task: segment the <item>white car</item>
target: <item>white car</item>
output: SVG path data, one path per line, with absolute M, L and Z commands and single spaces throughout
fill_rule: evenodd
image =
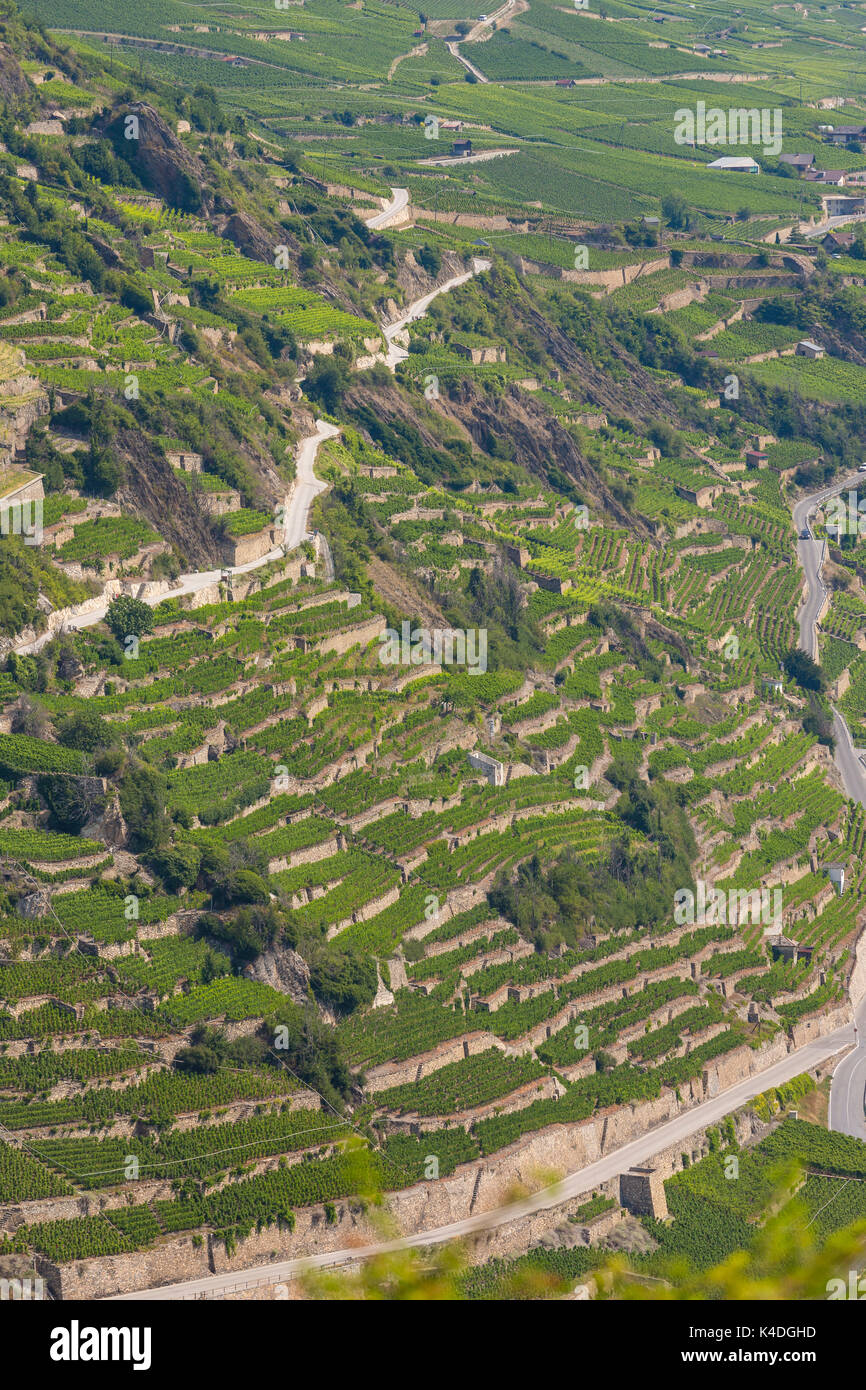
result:
M 858 468 L 858 472 L 866 472 L 866 463 L 862 463 Z

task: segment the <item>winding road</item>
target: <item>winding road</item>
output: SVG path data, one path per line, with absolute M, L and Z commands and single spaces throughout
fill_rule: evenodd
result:
M 283 558 L 286 552 L 298 547 L 309 535 L 307 528 L 310 508 L 314 498 L 328 486 L 315 477 L 313 466 L 318 449 L 323 441 L 339 433 L 338 427 L 322 420 L 316 420 L 316 434 L 301 441 L 296 462 L 296 479 L 285 505 L 284 542 L 257 559 L 236 567 L 224 567 L 180 575 L 176 585 L 162 592 L 143 596 L 143 601 L 153 606 L 165 600 L 187 596 L 218 582 L 226 575 L 244 574 Z M 81 614 L 71 610 L 65 615 L 63 630 L 78 630 L 93 626 L 105 618 L 110 599 L 105 599 Z M 37 652 L 56 634 L 47 630 L 32 642 L 18 645 L 12 649 L 23 656 Z
M 485 75 L 460 53 L 457 41 L 453 41 L 447 40 L 446 47 L 449 53 L 461 63 L 480 83 L 486 84 L 490 81 Z
M 812 227 L 801 231 L 800 234 L 806 239 L 814 239 L 825 235 L 830 231 L 842 226 L 847 226 L 852 223 L 866 220 L 866 213 L 847 213 L 847 214 L 829 217 Z
M 800 647 L 817 661 L 819 653 L 818 640 L 818 625 L 830 597 L 821 573 L 827 550 L 826 542 L 815 537 L 811 519 L 816 509 L 830 498 L 863 482 L 863 475 L 855 472 L 827 487 L 800 499 L 793 508 L 793 517 L 797 532 L 797 553 L 806 581 L 806 593 L 798 615 Z M 832 1078 L 828 1123 L 831 1129 L 866 1140 L 866 1120 L 863 1115 L 866 1102 L 866 996 L 855 1007 L 854 1048 L 842 1059 Z M 839 711 L 834 707 L 835 760 L 847 796 L 866 806 L 866 771 L 854 746 L 848 725 Z M 800 536 L 803 530 L 808 530 L 809 537 Z
M 296 478 L 285 503 L 284 541 L 261 557 L 243 565 L 182 574 L 176 585 L 164 591 L 142 596 L 152 607 L 166 599 L 187 596 L 218 582 L 227 575 L 244 574 L 282 558 L 309 537 L 308 525 L 310 508 L 316 496 L 328 486 L 315 476 L 314 463 L 321 443 L 339 433 L 337 425 L 318 419 L 314 434 L 301 441 L 296 461 Z M 383 360 L 392 371 L 409 354 L 393 340 L 407 325 L 423 315 L 437 296 L 461 285 L 478 273 L 489 268 L 490 261 L 473 257 L 471 270 L 450 279 L 410 305 L 405 314 L 382 330 L 388 348 Z M 110 598 L 106 597 L 83 612 L 65 612 L 62 631 L 79 630 L 93 626 L 105 618 Z M 47 630 L 31 642 L 23 642 L 11 649 L 21 655 L 35 654 L 57 634 Z M 408 195 L 407 190 L 392 188 L 392 201 L 380 216 L 392 215 L 400 202 L 400 195 Z M 331 566 L 330 557 L 326 550 L 325 567 L 327 572 Z
M 824 583 L 821 570 L 826 558 L 826 542 L 815 537 L 811 518 L 818 507 L 834 495 L 863 483 L 864 475 L 854 472 L 837 482 L 799 500 L 793 507 L 793 517 L 798 536 L 797 553 L 806 581 L 806 593 L 798 614 L 799 646 L 817 662 L 818 658 L 818 626 L 829 599 L 829 592 Z M 836 745 L 835 760 L 847 796 L 866 806 L 866 771 L 854 746 L 850 731 L 841 713 L 833 706 Z M 801 536 L 802 530 L 809 530 L 808 539 Z
M 866 1049 L 866 996 L 855 1010 L 854 1038 L 856 1046 L 844 1057 L 835 1070 L 832 1078 L 828 1122 L 830 1129 L 866 1141 Z
M 284 546 L 291 551 L 302 544 L 304 540 L 309 538 L 308 525 L 310 509 L 315 498 L 329 486 L 315 476 L 314 463 L 319 447 L 324 440 L 337 436 L 340 432 L 337 426 L 319 419 L 316 423 L 316 433 L 301 442 L 296 463 L 296 476 L 285 518 Z
M 829 1128 L 865 1139 L 864 1100 L 866 1093 L 866 996 L 855 1009 L 855 1021 L 788 1053 L 782 1060 L 661 1125 L 632 1142 L 569 1174 L 561 1181 L 515 1203 L 391 1241 L 344 1249 L 126 1294 L 106 1301 L 177 1300 L 219 1297 L 238 1290 L 290 1280 L 306 1270 L 353 1264 L 363 1259 L 409 1248 L 429 1247 L 505 1225 L 525 1215 L 555 1208 L 570 1198 L 582 1195 L 633 1166 L 647 1162 L 666 1148 L 684 1142 L 699 1129 L 719 1121 L 763 1091 L 778 1086 L 848 1048 L 833 1074 L 829 1107 Z M 853 483 L 850 475 L 841 482 L 798 501 L 792 510 L 798 534 L 797 553 L 808 585 L 799 617 L 801 647 L 817 656 L 817 624 L 827 598 L 821 575 L 825 546 L 814 537 L 809 517 L 820 503 Z M 470 277 L 463 274 L 417 302 L 404 317 L 385 330 L 390 352 L 406 354 L 392 342 L 394 335 L 422 313 L 435 295 Z M 837 720 L 847 735 L 847 727 L 837 712 Z M 799 532 L 808 529 L 809 538 L 800 538 Z
M 829 1124 L 832 1129 L 866 1139 L 863 1098 L 866 1093 L 866 997 L 856 1009 L 856 1021 L 794 1050 L 776 1064 L 680 1115 L 625 1146 L 572 1173 L 558 1183 L 516 1203 L 392 1241 L 335 1251 L 117 1296 L 111 1301 L 178 1300 L 220 1297 L 229 1292 L 289 1280 L 308 1270 L 353 1264 L 362 1259 L 406 1249 L 433 1246 L 505 1225 L 520 1217 L 557 1207 L 571 1197 L 582 1195 L 633 1166 L 644 1163 L 668 1147 L 685 1141 L 699 1129 L 719 1121 L 761 1092 L 788 1081 L 854 1044 L 836 1068 L 831 1085 Z M 820 572 L 826 546 L 812 535 L 809 516 L 821 502 L 852 484 L 851 477 L 799 501 L 792 510 L 798 534 L 797 549 L 808 587 L 799 617 L 801 647 L 817 657 L 817 625 L 827 597 Z M 397 333 L 425 311 L 435 295 L 464 282 L 470 275 L 461 275 L 415 303 L 405 315 L 385 330 L 389 351 L 389 366 L 408 355 L 392 341 Z M 837 762 L 866 787 L 861 766 L 851 769 L 849 755 L 837 749 Z M 847 736 L 847 727 L 837 712 L 837 720 Z M 803 529 L 810 530 L 809 538 L 798 538 Z M 472 273 L 489 263 L 477 261 Z
M 567 1175 L 563 1180 L 515 1203 L 401 1238 L 366 1246 L 352 1246 L 336 1251 L 119 1295 L 106 1301 L 170 1300 L 219 1297 L 230 1291 L 289 1280 L 305 1270 L 351 1264 L 374 1255 L 410 1248 L 428 1247 L 505 1225 L 527 1214 L 552 1209 L 642 1163 L 740 1108 L 756 1095 L 818 1065 L 854 1043 L 834 1072 L 830 1103 L 830 1128 L 866 1138 L 862 1106 L 866 1087 L 866 997 L 857 1010 L 856 1021 L 790 1052 L 780 1061 L 697 1106 L 687 1110 L 630 1143 Z M 799 618 L 801 646 L 811 654 L 817 654 L 817 624 L 827 596 L 821 576 L 824 547 L 812 534 L 808 516 L 819 503 L 851 484 L 851 478 L 799 501 L 792 510 L 797 530 L 810 529 L 809 539 L 798 539 L 797 549 L 808 587 Z M 320 443 L 340 432 L 334 425 L 318 419 L 315 434 L 302 441 L 298 452 L 296 481 L 287 504 L 285 525 L 286 549 L 294 548 L 306 538 L 309 513 L 313 500 L 327 485 L 315 476 L 314 463 Z M 394 340 L 409 324 L 424 314 L 433 300 L 489 267 L 490 261 L 475 258 L 470 271 L 454 277 L 412 304 L 404 315 L 383 329 L 388 349 L 385 363 L 392 369 L 409 354 Z M 155 599 L 192 592 L 220 579 L 220 569 L 182 576 L 179 587 Z M 71 622 L 70 626 L 91 626 L 104 617 L 106 604 Z M 244 573 L 284 554 L 281 547 L 256 561 L 231 572 Z M 866 778 L 858 763 L 861 797 L 866 805 Z M 394 189 L 391 205 L 379 217 L 393 214 L 399 190 Z M 47 636 L 19 651 L 35 651 Z
M 382 229 L 405 211 L 409 202 L 409 192 L 407 188 L 391 187 L 391 197 L 381 212 L 366 219 L 366 224 L 369 229 L 374 230 Z
M 393 371 L 398 363 L 406 359 L 409 355 L 407 350 L 395 342 L 396 338 L 408 325 L 424 315 L 435 298 L 465 283 L 475 275 L 489 269 L 491 262 L 485 259 L 475 257 L 472 261 L 472 269 L 450 279 L 426 295 L 413 302 L 406 313 L 392 323 L 382 328 L 387 345 L 387 351 L 384 359 L 387 366 Z

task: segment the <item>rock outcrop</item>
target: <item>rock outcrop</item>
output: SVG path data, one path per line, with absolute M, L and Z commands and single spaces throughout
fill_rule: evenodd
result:
M 120 808 L 118 800 L 116 796 L 106 807 L 103 813 L 86 824 L 81 832 L 84 837 L 99 840 L 113 848 L 124 848 L 128 842 L 128 830 Z
M 51 896 L 47 889 L 38 889 L 32 893 L 19 899 L 16 905 L 18 914 L 27 919 L 37 919 L 45 917 L 50 909 Z
M 105 124 L 104 131 L 121 157 L 133 168 L 147 188 L 161 197 L 171 206 L 187 211 L 208 210 L 212 201 L 208 193 L 206 171 L 200 160 L 188 151 L 157 111 L 145 102 L 133 102 L 118 109 Z
M 254 962 L 246 966 L 243 973 L 246 978 L 266 984 L 285 994 L 296 1003 L 306 1002 L 309 996 L 310 971 L 306 961 L 294 949 L 275 946 L 268 950 Z
M 267 233 L 260 223 L 244 212 L 234 212 L 229 217 L 220 233 L 225 238 L 229 240 L 247 257 L 273 265 L 276 252 L 276 239 Z
M 32 90 L 9 46 L 5 44 L 0 44 L 0 97 L 4 101 L 11 99 L 19 99 L 29 95 Z

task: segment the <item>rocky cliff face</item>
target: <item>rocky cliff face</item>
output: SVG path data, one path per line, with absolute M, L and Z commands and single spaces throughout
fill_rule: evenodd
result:
M 112 848 L 124 848 L 128 842 L 128 830 L 122 814 L 117 796 L 115 796 L 102 813 L 84 826 L 81 833 L 84 837 L 97 839 Z
M 866 364 L 866 335 L 853 325 L 846 325 L 844 333 L 828 323 L 815 324 L 811 332 L 802 336 L 812 336 L 824 346 L 828 355 L 850 361 L 862 366 Z
M 486 394 L 468 379 L 449 394 L 440 396 L 438 409 L 459 424 L 478 447 L 484 450 L 492 439 L 507 439 L 513 447 L 515 460 L 545 480 L 549 479 L 551 468 L 559 469 L 580 490 L 586 504 L 604 512 L 622 526 L 648 540 L 652 534 L 640 517 L 622 505 L 580 451 L 568 431 L 525 392 L 513 386 L 501 394 Z M 379 418 L 386 423 L 401 420 L 413 424 L 424 441 L 433 448 L 439 446 L 439 441 L 426 424 L 422 415 L 415 413 L 398 390 L 378 387 L 374 393 L 359 384 L 346 393 L 346 405 L 373 406 Z
M 254 218 L 243 212 L 233 212 L 227 219 L 218 234 L 230 240 L 246 257 L 273 265 L 275 256 L 275 248 L 280 240 L 269 234 Z
M 292 949 L 276 946 L 266 952 L 251 964 L 246 966 L 243 972 L 246 978 L 263 983 L 285 994 L 296 1003 L 304 1003 L 308 998 L 310 972 L 305 959 Z
M 559 469 L 579 490 L 585 502 L 602 510 L 617 523 L 643 538 L 650 538 L 650 529 L 638 515 L 621 504 L 582 453 L 567 430 L 525 392 L 513 386 L 500 396 L 482 395 L 472 381 L 468 380 L 461 388 L 443 402 L 445 409 L 464 425 L 476 443 L 483 448 L 489 439 L 507 438 L 514 447 L 516 459 L 540 477 L 548 481 L 551 468 Z
M 145 102 L 135 102 L 118 109 L 104 126 L 104 131 L 121 157 L 125 159 L 140 177 L 147 188 L 160 196 L 172 206 L 192 209 L 199 197 L 202 209 L 207 210 L 212 201 L 207 189 L 206 171 L 200 160 L 186 149 L 156 110 Z
M 30 430 L 35 422 L 49 411 L 49 397 L 41 381 L 28 372 L 24 353 L 6 344 L 0 344 L 0 443 L 13 451 L 23 448 Z
M 31 89 L 11 49 L 5 44 L 0 44 L 0 97 L 5 101 L 19 99 L 29 94 Z
M 124 429 L 117 434 L 117 447 L 125 465 L 126 480 L 117 497 L 124 509 L 138 512 L 148 519 L 177 550 L 191 568 L 208 568 L 218 564 L 218 548 L 210 523 L 173 468 L 138 431 Z

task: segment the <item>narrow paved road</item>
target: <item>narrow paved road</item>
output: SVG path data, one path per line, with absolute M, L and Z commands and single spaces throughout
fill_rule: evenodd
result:
M 382 229 L 393 219 L 399 216 L 409 204 L 409 192 L 407 188 L 391 187 L 391 198 L 381 212 L 366 219 L 366 226 L 372 230 Z
M 426 295 L 414 302 L 403 316 L 382 329 L 387 345 L 387 350 L 384 361 L 393 372 L 397 364 L 408 357 L 408 351 L 396 344 L 395 339 L 408 325 L 424 315 L 435 298 L 465 283 L 475 275 L 489 269 L 491 262 L 482 258 L 473 258 L 471 270 L 460 275 L 453 277 Z
M 470 164 L 481 163 L 521 153 L 517 147 L 506 148 L 484 151 L 468 156 L 458 156 L 452 155 L 440 156 L 417 161 L 419 167 L 450 167 L 456 165 L 464 166 Z
M 832 1078 L 829 1112 L 829 1128 L 866 1141 L 866 1046 L 866 996 L 860 1003 L 855 1013 L 856 1027 L 855 1036 L 857 1044 L 845 1057 L 837 1067 Z
M 687 1140 L 699 1129 L 715 1123 L 763 1091 L 779 1085 L 821 1063 L 852 1042 L 854 1034 L 850 1024 L 791 1053 L 776 1064 L 650 1131 L 645 1135 L 523 1200 L 488 1212 L 388 1242 L 288 1260 L 233 1273 L 210 1276 L 188 1282 L 120 1295 L 105 1301 L 169 1300 L 214 1296 L 239 1287 L 288 1280 L 307 1269 L 348 1264 L 364 1258 L 403 1249 L 433 1246 L 509 1223 L 519 1217 L 558 1206 L 566 1200 L 589 1191 L 634 1166 L 644 1163 L 667 1147 Z
M 851 223 L 866 220 L 866 213 L 849 213 L 845 215 L 829 217 L 812 227 L 802 231 L 801 235 L 806 239 L 812 239 L 821 236 L 838 227 L 847 225 Z
M 863 483 L 863 474 L 851 473 L 841 481 L 803 498 L 794 505 L 793 516 L 798 536 L 797 545 L 798 557 L 804 571 L 807 591 L 799 615 L 799 646 L 815 660 L 819 659 L 818 624 L 829 596 L 821 573 L 826 554 L 826 543 L 814 537 L 811 518 L 816 508 L 836 494 Z M 831 1129 L 866 1140 L 866 1123 L 864 1119 L 864 1097 L 866 1093 L 866 997 L 856 1006 L 854 1036 L 856 1045 L 836 1068 L 831 1084 L 828 1124 Z M 835 761 L 847 795 L 866 806 L 866 771 L 854 746 L 848 725 L 838 710 L 834 708 Z M 809 531 L 809 537 L 801 536 L 801 531 Z
M 815 538 L 810 518 L 821 504 L 840 492 L 863 485 L 865 476 L 854 471 L 841 480 L 801 499 L 793 507 L 793 517 L 798 536 L 797 553 L 806 581 L 806 593 L 798 615 L 799 633 L 799 647 L 818 661 L 818 626 L 829 597 L 821 572 L 826 555 L 826 542 Z M 866 806 L 866 770 L 854 745 L 848 726 L 838 709 L 833 708 L 836 743 L 835 761 L 847 796 Z M 809 532 L 808 538 L 800 535 L 804 530 Z
M 863 476 L 854 471 L 842 480 L 800 499 L 793 507 L 793 519 L 797 534 L 797 554 L 806 579 L 807 593 L 798 616 L 800 647 L 817 661 L 818 655 L 818 642 L 817 627 L 827 596 L 820 570 L 825 557 L 825 542 L 815 538 L 810 519 L 821 504 L 837 493 L 863 482 Z M 807 539 L 800 536 L 804 529 L 810 533 Z
M 757 1094 L 814 1067 L 853 1043 L 854 1047 L 836 1069 L 831 1090 L 830 1127 L 866 1138 L 862 1106 L 866 1085 L 866 999 L 858 1009 L 857 1020 L 793 1052 L 779 1062 L 651 1131 L 647 1134 L 518 1203 L 389 1242 L 342 1250 L 117 1296 L 112 1301 L 192 1299 L 219 1295 L 227 1290 L 290 1279 L 309 1267 L 342 1266 L 373 1255 L 407 1248 L 432 1246 L 511 1222 L 522 1215 L 553 1208 L 639 1164 L 738 1109 Z M 797 530 L 810 529 L 810 537 L 797 540 L 798 553 L 809 587 L 800 616 L 800 642 L 804 649 L 817 655 L 817 622 L 825 596 L 820 572 L 824 548 L 811 533 L 809 515 L 819 503 L 851 484 L 856 475 L 797 502 L 793 514 Z M 304 538 L 311 500 L 326 486 L 314 476 L 313 463 L 320 442 L 338 432 L 335 427 L 318 420 L 316 435 L 304 441 L 299 452 L 297 480 L 285 526 L 295 545 Z M 433 299 L 489 267 L 489 262 L 476 258 L 471 271 L 455 277 L 412 304 L 406 314 L 383 330 L 388 344 L 387 364 L 392 368 L 409 354 L 392 341 L 401 330 L 425 313 Z
M 322 420 L 316 420 L 316 433 L 301 442 L 296 463 L 296 481 L 286 507 L 283 543 L 258 559 L 236 567 L 225 567 L 181 575 L 177 586 L 143 600 L 154 606 L 165 599 L 186 596 L 219 581 L 223 574 L 243 574 L 283 557 L 285 551 L 296 548 L 309 536 L 308 527 L 309 510 L 315 497 L 328 486 L 315 477 L 314 462 L 321 442 L 340 433 L 337 427 Z M 410 323 L 424 314 L 436 297 L 464 283 L 474 275 L 489 268 L 490 261 L 473 257 L 471 270 L 449 280 L 413 303 L 399 320 L 383 329 L 388 349 L 384 359 L 391 371 L 409 355 L 393 341 L 396 335 Z M 78 630 L 94 626 L 105 618 L 109 602 L 107 598 L 86 612 L 79 614 L 69 613 L 65 620 L 65 630 Z M 34 654 L 53 637 L 54 633 L 44 632 L 31 643 L 23 643 L 12 649 L 22 655 Z M 391 215 L 403 194 L 408 201 L 408 190 L 394 188 L 391 206 L 379 216 Z M 328 551 L 326 571 L 331 560 Z
M 316 477 L 313 466 L 319 447 L 323 441 L 339 434 L 339 427 L 322 420 L 316 420 L 316 434 L 308 437 L 301 442 L 296 463 L 296 478 L 285 518 L 285 545 L 287 549 L 295 549 L 309 536 L 308 527 L 309 513 L 314 498 L 327 488 L 327 484 Z
M 386 1252 L 434 1245 L 504 1225 L 521 1216 L 555 1207 L 572 1196 L 579 1196 L 637 1164 L 644 1163 L 669 1146 L 683 1142 L 697 1130 L 715 1122 L 739 1108 L 757 1094 L 810 1069 L 847 1047 L 851 1049 L 835 1069 L 831 1087 L 829 1127 L 865 1139 L 864 1100 L 866 1093 L 866 998 L 860 1001 L 853 1022 L 788 1054 L 784 1059 L 651 1131 L 526 1199 L 495 1210 L 391 1241 L 364 1247 L 356 1247 L 118 1296 L 116 1301 L 193 1299 L 218 1296 L 234 1289 L 289 1280 L 306 1269 L 340 1266 Z M 792 512 L 798 534 L 797 547 L 808 588 L 799 618 L 801 647 L 817 656 L 817 624 L 826 595 L 821 576 L 824 546 L 813 537 L 809 518 L 818 504 L 852 484 L 858 474 L 797 502 Z M 407 354 L 392 342 L 394 334 L 425 312 L 434 296 L 470 278 L 463 274 L 415 303 L 403 318 L 384 330 L 395 361 Z M 837 712 L 837 720 L 846 735 L 847 727 Z M 808 537 L 799 537 L 802 530 L 809 530 Z M 486 268 L 482 261 L 475 268 Z
M 485 75 L 460 53 L 458 43 L 454 41 L 446 41 L 446 47 L 453 57 L 455 57 L 467 70 L 475 76 L 480 83 L 488 84 L 489 80 Z
M 317 451 L 323 440 L 339 433 L 337 427 L 318 419 L 316 434 L 302 441 L 299 448 L 295 487 L 286 507 L 284 542 L 257 559 L 236 567 L 225 567 L 180 575 L 177 587 L 143 599 L 153 607 L 164 600 L 186 596 L 218 582 L 224 574 L 235 575 L 244 574 L 282 558 L 286 550 L 294 549 L 308 536 L 307 527 L 310 507 L 315 496 L 327 486 L 315 477 L 313 465 Z M 104 619 L 110 601 L 106 599 L 82 614 L 69 613 L 65 619 L 64 630 L 79 630 L 93 626 Z M 33 642 L 20 645 L 12 649 L 22 655 L 37 653 L 55 634 L 45 631 Z
M 834 717 L 834 733 L 836 740 L 835 761 L 842 780 L 846 795 L 861 804 L 866 806 L 866 768 L 861 760 L 862 754 L 856 748 L 846 721 L 835 706 L 831 706 Z

